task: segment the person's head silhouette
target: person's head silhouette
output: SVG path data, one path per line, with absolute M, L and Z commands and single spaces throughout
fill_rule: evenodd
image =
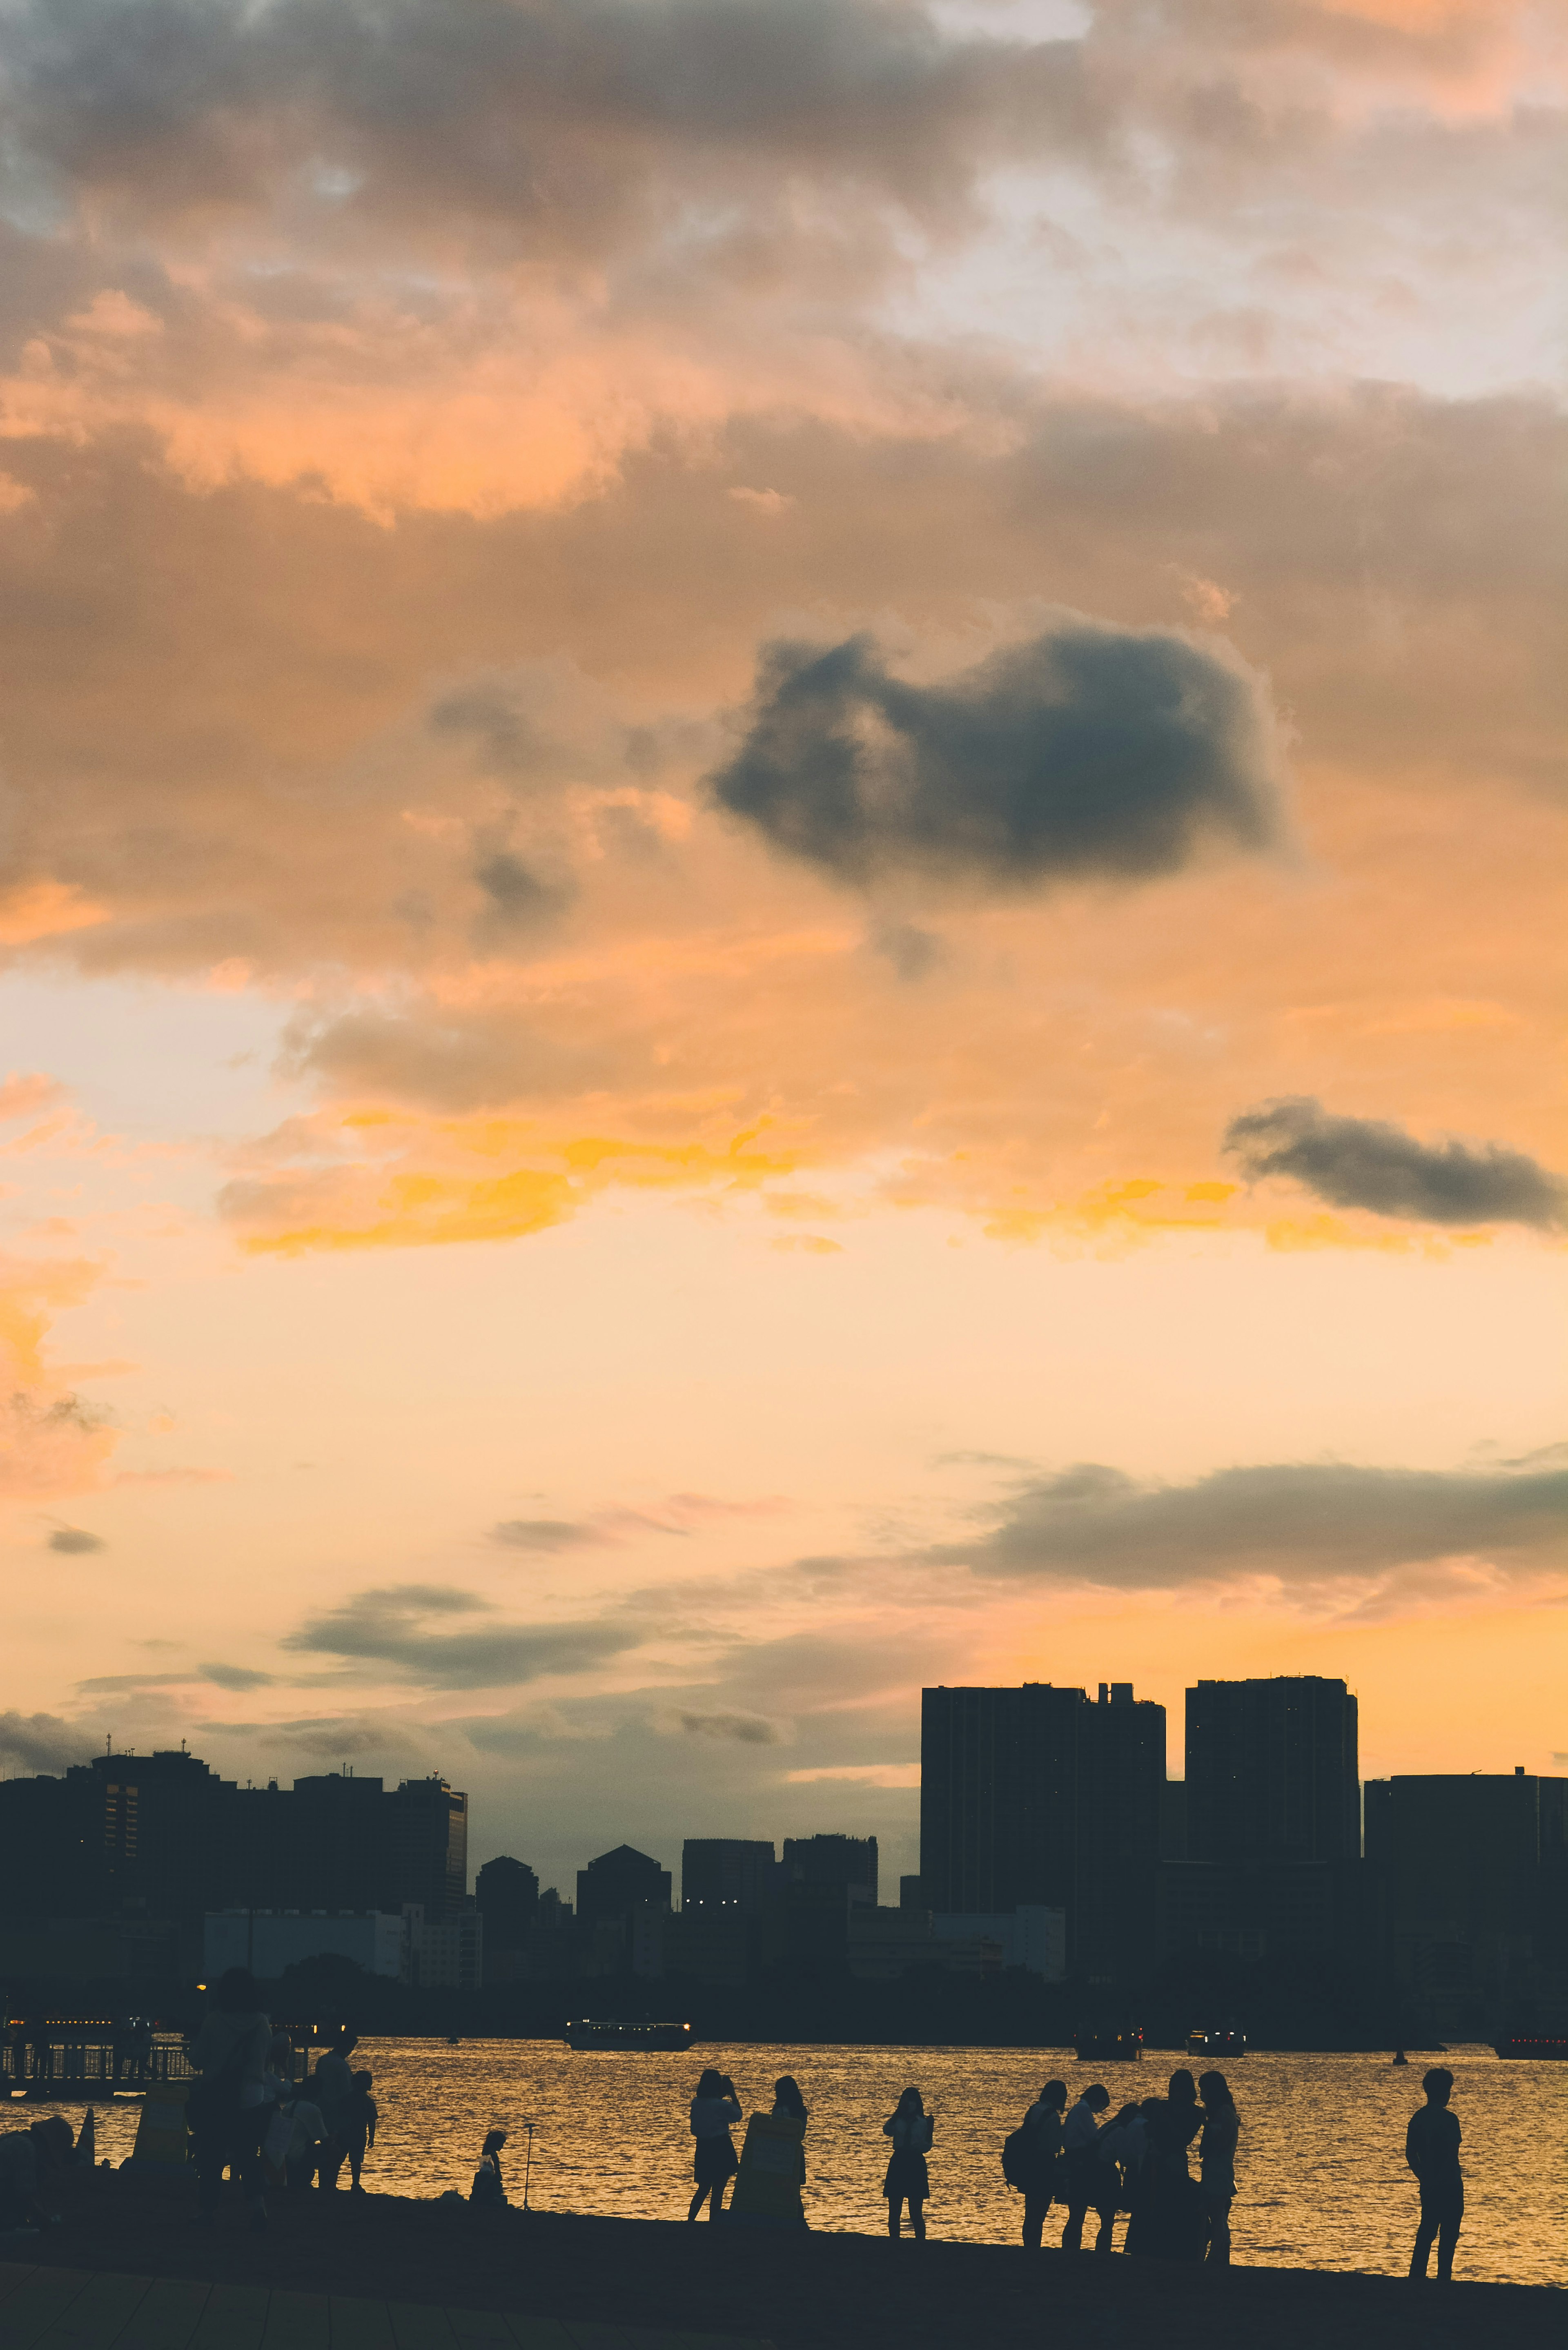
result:
M 1191 2106 L 1197 2102 L 1197 2088 L 1191 2071 L 1179 2067 L 1171 2076 L 1168 2086 L 1168 2101 L 1175 2106 Z
M 1447 2106 L 1453 2085 L 1453 2075 L 1448 2068 L 1435 2067 L 1424 2074 L 1422 2086 L 1429 2103 L 1438 2106 Z

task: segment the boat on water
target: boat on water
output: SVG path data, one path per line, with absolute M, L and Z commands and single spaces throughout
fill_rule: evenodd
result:
M 585 2019 L 568 2022 L 563 2037 L 568 2048 L 579 2051 L 617 2051 L 637 2053 L 660 2053 L 683 2050 L 691 2044 L 693 2031 L 689 2023 Z
M 1143 2035 L 1140 2028 L 1130 2027 L 1124 2029 L 1082 2031 L 1075 2034 L 1075 2050 L 1079 2061 L 1109 2062 L 1140 2061 L 1143 2054 Z
M 1514 2033 L 1502 2036 L 1495 2044 L 1495 2053 L 1500 2059 L 1520 2059 L 1540 2061 L 1568 2061 L 1568 2034 Z
M 1215 2059 L 1237 2059 L 1248 2054 L 1245 2032 L 1231 2026 L 1219 2029 L 1195 2029 L 1188 2033 L 1187 2051 L 1189 2056 Z

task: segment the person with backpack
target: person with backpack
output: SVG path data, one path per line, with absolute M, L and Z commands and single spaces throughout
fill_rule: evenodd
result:
M 1453 2260 L 1463 2215 L 1463 2181 L 1459 2163 L 1461 2131 L 1458 2117 L 1449 2108 L 1454 2076 L 1447 2067 L 1428 2069 L 1422 2083 L 1428 2103 L 1413 2114 L 1407 2131 L 1406 2159 L 1417 2182 L 1420 2200 L 1419 2221 L 1409 2269 L 1410 2278 L 1426 2280 L 1434 2237 L 1438 2244 L 1438 2282 L 1451 2282 Z
M 186 2109 L 199 2177 L 199 2211 L 203 2221 L 210 2223 L 216 2212 L 225 2167 L 236 2175 L 250 2210 L 253 2231 L 263 2232 L 267 2225 L 262 2143 L 273 2112 L 264 2085 L 272 2038 L 271 2022 L 261 2008 L 259 1989 L 247 1968 L 233 1968 L 218 1981 L 212 2005 L 188 2054 L 200 2077 L 191 2087 Z
M 1025 2198 L 1021 2238 L 1024 2249 L 1041 2250 L 1044 2222 L 1057 2189 L 1062 2140 L 1062 2117 L 1067 2096 L 1066 2083 L 1057 2078 L 1046 2082 L 1018 2128 L 1005 2140 L 1002 2150 L 1003 2173 L 1008 2184 Z

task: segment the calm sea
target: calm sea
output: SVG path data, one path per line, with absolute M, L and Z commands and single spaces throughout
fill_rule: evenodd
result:
M 365 2175 L 369 2189 L 415 2196 L 467 2188 L 486 2128 L 507 2127 L 506 2182 L 512 2201 L 522 2201 L 528 2122 L 534 2125 L 529 2203 L 543 2210 L 680 2219 L 693 2188 L 686 2106 L 706 2064 L 731 2074 L 744 2108 L 771 2107 L 774 2079 L 793 2073 L 809 2105 L 807 2213 L 815 2229 L 855 2232 L 884 2228 L 882 2124 L 906 2085 L 919 2085 L 936 2116 L 929 2220 L 931 2234 L 973 2241 L 1015 2241 L 1023 2206 L 1002 2180 L 999 2147 L 1044 2079 L 1056 2073 L 1076 2090 L 1102 2073 L 1115 2103 L 1162 2088 L 1177 2056 L 1147 2055 L 1141 2066 L 1078 2066 L 1071 2052 L 704 2045 L 677 2056 L 573 2053 L 555 2042 L 393 2040 L 362 2043 L 357 2061 L 372 2068 L 382 2125 Z M 1252 2054 L 1226 2067 L 1243 2121 L 1233 2231 L 1238 2262 L 1397 2272 L 1406 2265 L 1416 2218 L 1416 2190 L 1403 2162 L 1403 2138 L 1427 2058 L 1396 2070 L 1384 2056 Z M 1457 2077 L 1452 2104 L 1463 2125 L 1467 2210 L 1456 2272 L 1474 2279 L 1568 2284 L 1568 2065 L 1498 2061 L 1490 2049 L 1462 2047 L 1444 2058 Z M 125 2104 L 98 2115 L 99 2151 L 118 2161 L 133 2142 L 137 2107 Z

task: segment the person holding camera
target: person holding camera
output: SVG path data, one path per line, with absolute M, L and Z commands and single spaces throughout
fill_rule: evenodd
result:
M 710 2218 L 715 2220 L 721 2216 L 725 2186 L 739 2167 L 730 2131 L 743 2117 L 731 2078 L 710 2067 L 701 2074 L 696 2095 L 690 2106 L 690 2128 L 695 2141 L 694 2171 L 696 2189 L 688 2211 L 688 2221 L 696 2221 L 705 2199 L 710 2204 Z

